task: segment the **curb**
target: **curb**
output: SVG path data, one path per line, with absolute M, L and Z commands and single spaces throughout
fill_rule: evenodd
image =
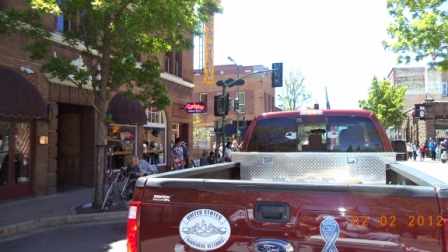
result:
M 37 228 L 56 226 L 67 224 L 75 224 L 87 222 L 97 222 L 115 220 L 123 218 L 123 220 L 126 220 L 128 213 L 127 211 L 115 211 L 117 212 L 97 213 L 91 214 L 73 215 L 50 217 L 40 218 L 40 219 L 14 224 L 8 226 L 0 227 L 0 239 L 10 235 Z

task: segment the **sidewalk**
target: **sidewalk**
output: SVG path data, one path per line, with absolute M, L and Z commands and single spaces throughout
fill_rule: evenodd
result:
M 448 184 L 448 161 L 447 163 L 443 163 L 440 161 L 432 161 L 431 158 L 425 158 L 422 162 L 421 160 L 420 162 L 418 157 L 416 161 L 399 161 L 401 164 L 409 166 L 413 168 L 429 175 L 435 178 Z
M 121 219 L 126 220 L 128 207 L 117 200 L 117 204 L 114 205 L 102 212 L 98 209 L 91 208 L 94 196 L 94 188 L 71 187 L 61 191 L 54 195 L 33 198 L 0 204 L 0 238 L 9 235 L 35 228 L 42 227 L 85 222 L 114 220 Z

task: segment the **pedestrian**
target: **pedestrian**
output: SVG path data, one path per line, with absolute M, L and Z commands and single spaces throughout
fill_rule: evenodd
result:
M 415 144 L 412 145 L 413 149 L 413 160 L 416 161 L 417 156 L 417 152 L 418 152 L 417 148 Z
M 224 159 L 223 158 L 223 143 L 219 143 L 219 146 L 217 156 L 218 160 Z
M 411 143 L 409 142 L 408 141 L 407 145 L 408 161 L 412 161 L 413 156 L 413 152 Z
M 436 149 L 437 145 L 435 141 L 430 138 L 428 145 L 429 150 L 431 155 L 431 159 L 432 161 L 436 161 Z
M 231 142 L 227 142 L 225 146 L 224 155 L 224 162 L 231 162 L 232 160 L 232 144 Z
M 187 146 L 187 143 L 185 142 L 182 144 L 183 152 L 184 159 L 186 166 L 184 167 L 188 168 L 189 166 L 188 167 L 189 161 L 189 150 Z
M 180 138 L 176 138 L 174 142 L 174 145 L 171 151 L 171 155 L 173 162 L 173 168 L 176 170 L 180 170 L 185 168 L 185 162 L 184 158 L 182 145 L 184 141 Z
M 425 148 L 426 150 L 424 143 L 421 143 L 419 149 L 420 161 L 424 161 L 425 157 Z
M 437 145 L 436 152 L 435 150 L 436 154 L 436 161 L 440 161 L 442 148 L 441 147 L 440 145 Z
M 423 160 L 426 158 L 428 153 L 427 152 L 429 149 L 429 141 L 432 139 L 430 138 L 428 139 L 426 139 L 424 145 L 424 151 L 425 149 L 423 156 Z
M 214 151 L 211 151 L 209 157 L 207 158 L 208 162 L 211 166 L 211 164 L 216 164 L 216 160 L 215 153 Z
M 232 152 L 238 152 L 239 151 L 238 146 L 237 140 L 233 140 L 232 145 L 232 149 L 231 147 Z
M 208 156 L 208 152 L 207 150 L 203 150 L 203 153 L 200 159 L 200 166 L 210 165 L 209 164 L 208 159 L 207 154 Z

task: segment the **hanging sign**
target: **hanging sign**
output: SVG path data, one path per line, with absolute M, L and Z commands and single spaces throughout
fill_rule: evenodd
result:
M 205 103 L 201 102 L 189 102 L 185 104 L 184 108 L 186 112 L 191 113 L 202 113 L 206 112 L 206 107 Z

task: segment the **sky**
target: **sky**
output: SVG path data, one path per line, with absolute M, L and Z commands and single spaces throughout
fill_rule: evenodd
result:
M 316 102 L 324 109 L 326 102 L 325 87 L 327 90 L 329 101 L 332 109 L 357 109 L 359 99 L 367 99 L 369 87 L 374 76 L 380 79 L 386 78 L 393 67 L 406 66 L 396 64 L 397 55 L 384 49 L 381 44 L 382 39 L 390 40 L 386 28 L 392 20 L 388 13 L 385 0 L 258 0 L 221 0 L 225 12 L 215 15 L 214 46 L 214 65 L 222 65 L 233 64 L 227 57 L 233 58 L 237 64 L 242 66 L 261 65 L 271 68 L 272 63 L 283 62 L 284 80 L 291 69 L 300 69 L 305 77 L 304 84 L 314 97 L 307 106 L 311 106 Z M 199 52 L 196 45 L 195 54 L 195 69 L 199 67 L 197 56 Z M 280 88 L 276 88 L 276 93 L 280 93 Z M 413 66 L 424 66 L 422 63 Z

